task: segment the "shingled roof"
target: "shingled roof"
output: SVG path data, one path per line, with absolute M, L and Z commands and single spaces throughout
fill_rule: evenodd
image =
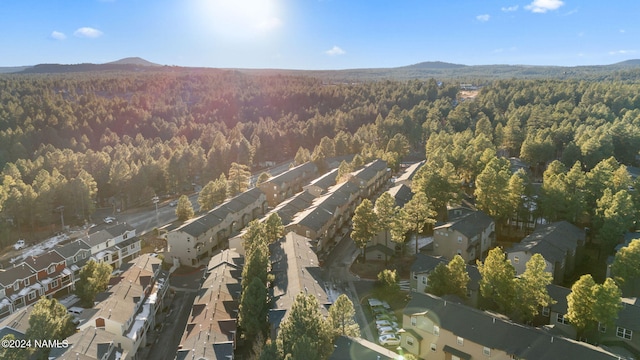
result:
M 565 221 L 561 221 L 543 225 L 535 229 L 535 231 L 526 237 L 519 243 L 506 251 L 510 253 L 521 251 L 533 254 L 539 253 L 548 261 L 555 262 L 564 260 L 566 256 L 567 252 L 574 251 L 580 243 L 583 243 L 585 239 L 585 234 L 583 230 Z
M 524 359 L 591 359 L 596 360 L 603 359 L 619 359 L 616 355 L 589 344 L 551 335 L 543 330 L 522 325 L 494 316 L 490 313 L 484 312 L 428 294 L 413 293 L 410 301 L 405 308 L 403 313 L 408 316 L 417 315 L 425 315 L 434 321 L 440 328 L 472 342 L 492 349 L 496 349 Z

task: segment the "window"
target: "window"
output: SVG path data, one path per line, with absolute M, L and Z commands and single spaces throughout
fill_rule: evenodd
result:
M 58 287 L 58 279 L 54 280 L 51 284 L 51 288 L 55 288 Z
M 542 315 L 545 316 L 549 316 L 550 310 L 548 307 L 543 307 L 542 311 Z
M 416 280 L 418 279 L 418 275 L 414 273 L 413 275 L 413 279 Z
M 460 243 L 462 243 L 462 236 L 458 236 L 457 242 Z
M 410 336 L 406 337 L 406 339 L 407 345 L 412 346 L 414 345 L 414 339 L 411 337 Z
M 30 281 L 28 277 L 27 279 L 24 280 L 24 283 L 25 287 L 30 285 Z
M 84 260 L 86 257 L 86 252 L 83 252 L 82 257 Z
M 128 234 L 126 231 L 123 235 L 123 240 L 126 240 L 128 238 Z
M 19 281 L 16 281 L 14 284 L 13 289 L 14 287 L 14 291 L 20 290 L 19 289 Z
M 47 274 L 51 274 L 55 272 L 55 265 L 50 265 L 47 270 Z
M 462 255 L 462 250 L 460 249 L 458 249 L 457 252 L 458 255 Z
M 422 279 L 422 284 L 426 285 L 427 284 L 427 280 L 428 280 L 427 276 L 423 276 Z
M 519 258 L 520 257 L 516 256 L 514 258 L 514 264 L 519 264 Z
M 569 322 L 565 317 L 563 314 L 557 314 L 557 318 L 556 321 L 561 324 L 569 324 Z
M 486 356 L 490 356 L 491 354 L 491 349 L 487 347 L 484 347 L 483 350 L 483 354 Z
M 439 336 L 439 326 L 434 325 L 433 332 L 433 333 L 435 336 Z
M 598 330 L 603 333 L 606 333 L 606 324 L 603 324 L 599 322 L 598 325 Z
M 459 345 L 463 345 L 464 341 L 465 340 L 461 337 L 457 337 L 457 344 Z
M 73 258 L 73 261 L 76 262 L 78 261 L 78 257 L 76 254 Z
M 133 250 L 135 249 L 135 244 L 131 244 L 130 249 Z
M 437 349 L 437 347 L 435 343 L 431 343 L 430 348 L 432 352 L 435 352 Z
M 417 324 L 417 318 L 413 316 L 411 318 L 411 324 L 412 326 L 416 326 Z
M 36 294 L 34 290 L 32 293 L 31 291 L 28 295 L 28 300 L 30 301 L 35 299 L 36 298 Z
M 616 335 L 621 338 L 629 340 L 632 340 L 632 330 L 620 327 L 617 327 L 617 330 Z

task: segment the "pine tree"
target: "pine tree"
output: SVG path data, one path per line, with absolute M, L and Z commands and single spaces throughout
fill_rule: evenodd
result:
M 424 227 L 428 224 L 433 225 L 435 222 L 436 211 L 433 209 L 432 205 L 425 194 L 420 192 L 414 194 L 411 200 L 405 204 L 403 208 L 404 212 L 404 221 L 415 234 L 415 253 L 418 254 L 418 234 L 423 231 Z
M 345 294 L 341 294 L 331 306 L 329 309 L 329 321 L 333 330 L 334 337 L 337 337 L 341 335 L 356 337 L 360 337 L 360 330 L 358 325 L 355 321 L 355 310 L 352 302 Z
M 489 251 L 488 255 L 484 262 L 477 261 L 478 269 L 481 275 L 480 286 L 480 291 L 483 298 L 494 301 L 500 312 L 507 314 L 512 310 L 515 298 L 515 291 L 514 284 L 515 270 L 513 266 L 507 258 L 501 248 L 497 247 Z
M 277 338 L 277 345 L 279 352 L 285 356 L 289 356 L 293 359 L 324 360 L 328 358 L 332 350 L 332 340 L 330 327 L 320 312 L 318 301 L 313 294 L 307 295 L 303 293 L 299 293 L 296 297 L 294 302 L 289 310 L 286 318 L 282 321 Z M 303 353 L 307 357 L 302 357 Z M 304 346 L 297 345 L 302 343 Z
M 185 195 L 181 195 L 178 201 L 175 212 L 177 217 L 179 221 L 185 221 L 193 217 L 195 214 L 193 207 L 189 198 Z
M 548 293 L 547 286 L 552 283 L 553 278 L 552 274 L 546 271 L 546 263 L 542 255 L 538 254 L 534 254 L 527 262 L 525 272 L 518 278 L 514 279 L 516 292 L 516 300 L 514 304 L 516 315 L 519 319 L 525 322 L 531 321 L 539 312 L 539 308 L 550 306 L 554 301 Z
M 253 341 L 257 335 L 265 331 L 267 324 L 267 291 L 265 286 L 258 277 L 254 277 L 250 282 L 247 288 L 243 290 L 241 297 L 239 309 L 238 322 L 244 336 L 247 341 Z
M 378 225 L 377 217 L 373 209 L 373 206 L 370 200 L 364 199 L 355 210 L 354 215 L 352 219 L 353 227 L 351 234 L 351 238 L 355 241 L 356 245 L 362 250 L 363 259 L 365 258 L 365 254 L 367 242 L 371 240 L 377 233 Z

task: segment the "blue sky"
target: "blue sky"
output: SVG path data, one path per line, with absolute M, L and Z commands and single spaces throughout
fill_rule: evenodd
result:
M 100 63 L 136 56 L 164 65 L 240 68 L 336 69 L 404 66 L 424 61 L 441 61 L 471 65 L 494 64 L 559 65 L 565 66 L 607 64 L 640 57 L 640 0 L 367 0 L 60 0 L 0 0 L 0 66 L 17 66 L 44 63 Z

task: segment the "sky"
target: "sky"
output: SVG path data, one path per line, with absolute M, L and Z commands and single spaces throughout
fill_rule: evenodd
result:
M 104 63 L 127 57 L 139 57 L 163 65 L 223 68 L 268 68 L 313 70 L 396 67 L 427 61 L 440 61 L 469 65 L 507 64 L 514 65 L 605 65 L 640 57 L 640 0 L 289 0 L 0 0 L 0 66 L 21 66 L 45 63 L 75 64 L 80 63 Z

